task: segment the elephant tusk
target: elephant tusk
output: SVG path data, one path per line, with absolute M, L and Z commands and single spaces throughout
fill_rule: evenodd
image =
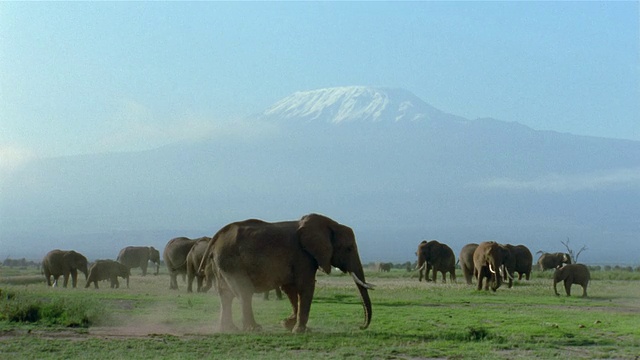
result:
M 373 284 L 369 284 L 364 282 L 357 277 L 353 272 L 350 272 L 350 273 L 356 284 L 357 284 L 367 289 L 372 290 L 373 290 L 375 286 Z
M 424 269 L 427 263 L 426 261 L 425 261 L 422 266 L 418 267 L 416 265 L 416 269 L 415 267 L 414 271 L 419 271 Z
M 489 264 L 489 269 L 491 273 L 496 274 L 496 273 L 491 264 Z

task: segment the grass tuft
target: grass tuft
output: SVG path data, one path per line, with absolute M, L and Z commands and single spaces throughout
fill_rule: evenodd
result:
M 4 296 L 0 302 L 0 320 L 3 320 L 16 323 L 23 323 L 40 324 L 46 326 L 59 326 L 75 328 L 86 328 L 90 326 L 100 313 L 99 307 L 92 302 L 61 298 L 52 300 L 40 299 L 27 296 L 22 296 L 18 293 L 11 292 Z

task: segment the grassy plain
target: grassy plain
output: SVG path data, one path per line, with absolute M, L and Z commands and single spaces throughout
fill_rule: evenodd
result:
M 254 297 L 255 318 L 264 327 L 262 332 L 225 334 L 216 332 L 219 304 L 216 293 L 188 294 L 182 281 L 178 291 L 168 290 L 168 274 L 142 276 L 134 269 L 130 288 L 110 289 L 107 282 L 101 282 L 101 289 L 84 288 L 85 282 L 82 278 L 77 289 L 47 288 L 41 275 L 35 269 L 23 270 L 0 268 L 0 358 L 65 359 L 69 358 L 184 359 L 210 358 L 243 359 L 339 358 L 344 359 L 523 359 L 533 358 L 637 359 L 640 351 L 640 274 L 596 271 L 589 288 L 589 298 L 580 298 L 581 288 L 575 285 L 571 297 L 553 295 L 551 273 L 535 273 L 531 281 L 517 281 L 513 288 L 502 287 L 496 292 L 477 291 L 474 286 L 466 285 L 460 275 L 456 284 L 417 282 L 416 274 L 395 269 L 389 273 L 367 272 L 367 280 L 377 286 L 370 294 L 373 304 L 373 317 L 369 329 L 359 330 L 364 315 L 357 291 L 350 277 L 336 274 L 328 275 L 319 274 L 309 323 L 312 333 L 301 335 L 288 334 L 278 323 L 291 312 L 287 300 L 263 300 L 261 294 Z M 13 321 L 8 317 L 25 309 L 40 313 L 29 320 Z M 240 324 L 239 309 L 236 305 L 235 322 Z

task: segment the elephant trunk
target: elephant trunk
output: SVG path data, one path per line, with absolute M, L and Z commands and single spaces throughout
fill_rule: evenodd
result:
M 364 322 L 360 329 L 366 329 L 369 325 L 371 321 L 372 313 L 372 307 L 370 298 L 368 293 L 368 289 L 373 289 L 373 285 L 365 282 L 364 273 L 362 269 L 355 272 L 351 272 L 351 276 L 352 276 L 358 288 L 360 296 L 362 301 L 364 312 Z

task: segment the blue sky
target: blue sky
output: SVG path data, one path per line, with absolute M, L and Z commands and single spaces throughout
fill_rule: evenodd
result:
M 442 111 L 470 118 L 488 117 L 519 122 L 535 129 L 640 141 L 640 10 L 637 2 L 287 2 L 103 3 L 0 3 L 0 165 L 11 165 L 27 158 L 148 149 L 178 140 L 188 140 L 220 132 L 246 116 L 258 112 L 295 91 L 347 85 L 366 85 L 405 88 Z

